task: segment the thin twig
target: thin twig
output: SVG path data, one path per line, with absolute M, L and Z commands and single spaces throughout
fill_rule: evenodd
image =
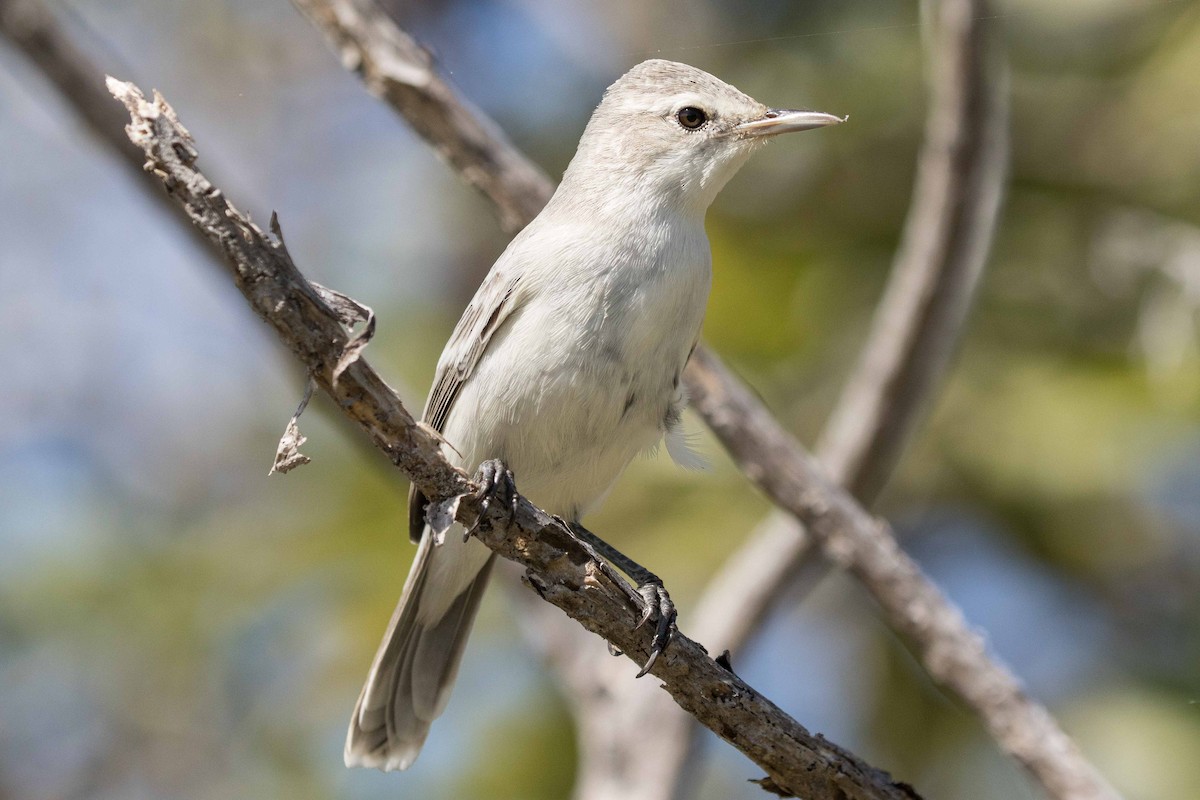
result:
M 988 35 L 993 27 L 986 0 L 934 0 L 928 31 L 930 102 L 914 192 L 890 279 L 859 361 L 820 437 L 816 451 L 830 476 L 868 506 L 884 484 L 954 350 L 983 270 L 1000 210 L 1008 163 L 1007 73 L 999 51 L 999 35 Z
M 455 518 L 497 553 L 526 567 L 525 575 L 538 594 L 636 660 L 646 660 L 652 632 L 635 627 L 641 613 L 631 586 L 617 582 L 591 558 L 589 549 L 555 518 L 522 499 L 513 515 L 496 505 L 484 512 L 475 486 L 443 457 L 438 437 L 411 417 L 399 399 L 362 357 L 345 358 L 353 341 L 338 315 L 293 264 L 273 220 L 274 237 L 269 237 L 229 203 L 195 166 L 198 155 L 191 137 L 161 95 L 149 102 L 134 85 L 110 79 L 109 90 L 126 105 L 132 120 L 126 132 L 145 155 L 147 168 L 163 184 L 180 211 L 223 250 L 232 277 L 257 314 L 270 325 L 327 395 L 435 504 L 455 500 Z M 804 728 L 729 671 L 715 662 L 700 645 L 680 633 L 650 671 L 678 703 L 766 770 L 774 784 L 805 797 L 910 800 L 918 796 L 909 788 Z

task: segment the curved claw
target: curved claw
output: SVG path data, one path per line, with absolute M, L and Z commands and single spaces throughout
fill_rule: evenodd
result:
M 636 677 L 639 678 L 647 674 L 654 665 L 661 654 L 667 647 L 676 628 L 677 611 L 664 586 L 660 583 L 646 583 L 638 589 L 645 602 L 645 610 L 641 619 L 635 628 L 639 627 L 651 619 L 656 618 L 655 634 L 651 644 L 650 655 Z
M 640 599 L 643 612 L 641 617 L 634 627 L 634 631 L 652 619 L 656 620 L 655 633 L 651 644 L 650 655 L 637 677 L 647 674 L 669 643 L 675 630 L 676 611 L 661 579 L 576 522 L 564 524 L 586 549 L 599 566 L 600 570 L 627 593 L 629 599 L 635 603 Z M 626 582 L 617 577 L 613 568 L 604 559 L 609 560 L 637 583 L 637 598 Z M 610 642 L 610 653 L 614 650 Z

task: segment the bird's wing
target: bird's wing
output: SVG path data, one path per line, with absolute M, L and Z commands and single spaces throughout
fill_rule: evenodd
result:
M 423 421 L 438 431 L 442 431 L 456 398 L 485 351 L 494 333 L 520 304 L 519 288 L 523 271 L 498 264 L 486 277 L 457 324 L 439 359 L 433 385 L 423 412 Z M 410 539 L 415 542 L 419 541 L 425 525 L 424 512 L 427 500 L 415 487 L 410 487 L 409 498 Z

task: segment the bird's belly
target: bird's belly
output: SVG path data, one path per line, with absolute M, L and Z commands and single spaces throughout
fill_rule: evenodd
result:
M 519 490 L 535 503 L 556 514 L 573 520 L 603 495 L 632 458 L 655 443 L 662 433 L 638 398 L 626 408 L 627 393 L 612 390 L 628 381 L 618 370 L 575 369 L 560 367 L 529 376 L 523 390 L 460 398 L 445 435 L 461 451 L 468 470 L 487 458 L 502 458 L 514 472 Z M 471 382 L 478 386 L 497 384 L 493 381 Z M 514 383 L 520 379 L 516 373 L 505 377 Z
M 567 519 L 576 519 L 602 496 L 634 457 L 653 446 L 663 435 L 663 421 L 676 398 L 676 382 L 691 342 L 659 342 L 666 345 L 634 363 L 615 350 L 606 353 L 604 337 L 593 335 L 588 343 L 553 339 L 553 327 L 517 320 L 481 361 L 459 397 L 443 433 L 461 453 L 464 468 L 471 469 L 487 458 L 502 458 L 513 470 L 519 490 L 536 504 Z M 536 333 L 540 340 L 535 347 L 523 339 Z

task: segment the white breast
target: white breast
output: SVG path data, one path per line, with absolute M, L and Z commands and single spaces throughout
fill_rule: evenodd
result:
M 664 419 L 676 398 L 679 375 L 698 335 L 711 282 L 711 257 L 702 225 L 662 219 L 657 225 L 645 226 L 627 240 L 606 239 L 593 227 L 540 232 L 539 266 L 527 273 L 529 296 L 498 330 L 455 403 L 443 433 L 462 453 L 463 467 L 472 468 L 486 458 L 503 458 L 514 471 L 519 489 L 532 501 L 571 520 L 602 496 L 631 459 L 661 439 Z M 546 241 L 553 243 L 546 258 Z

